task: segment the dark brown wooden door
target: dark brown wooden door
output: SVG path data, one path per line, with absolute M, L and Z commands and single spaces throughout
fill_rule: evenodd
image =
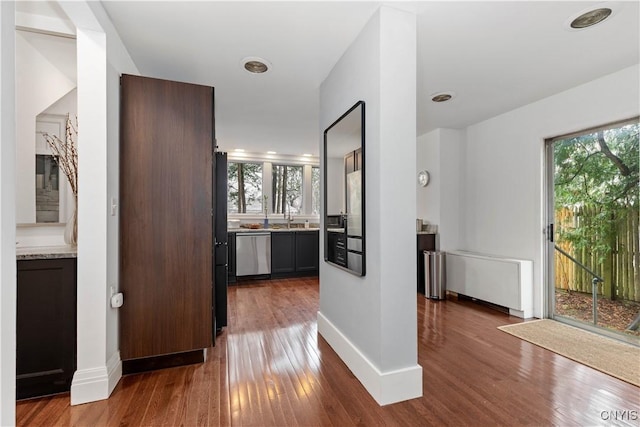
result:
M 121 356 L 123 360 L 180 352 L 209 347 L 212 343 L 213 227 L 212 161 L 213 151 L 213 88 L 202 86 L 127 75 L 123 75 L 121 82 L 120 209 L 120 281 L 125 303 L 120 310 L 121 334 Z

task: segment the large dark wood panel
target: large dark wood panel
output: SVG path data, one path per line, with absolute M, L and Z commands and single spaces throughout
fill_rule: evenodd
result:
M 136 76 L 122 75 L 121 102 L 120 192 L 120 280 L 125 302 L 121 310 L 121 355 L 124 360 L 193 350 L 210 346 L 212 339 L 213 229 L 212 159 L 213 155 L 213 88 Z
M 17 398 L 21 399 L 69 391 L 76 365 L 76 258 L 66 259 L 32 260 L 22 260 L 17 262 L 17 320 L 16 355 Z

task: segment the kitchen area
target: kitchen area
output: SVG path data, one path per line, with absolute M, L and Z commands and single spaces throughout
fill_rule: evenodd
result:
M 233 227 L 228 229 L 228 283 L 237 283 L 245 279 L 266 278 L 276 278 L 310 276 L 318 275 L 319 251 L 319 224 L 301 224 L 273 225 L 268 228 L 256 227 L 256 224 L 251 223 L 244 226 Z

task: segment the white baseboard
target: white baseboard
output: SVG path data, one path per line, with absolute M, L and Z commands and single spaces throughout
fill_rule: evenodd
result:
M 116 351 L 107 362 L 108 380 L 108 395 L 110 395 L 120 380 L 122 376 L 122 363 L 119 351 Z
M 115 387 L 122 375 L 122 366 L 119 352 L 116 352 L 107 362 L 105 366 L 87 369 L 77 370 L 74 374 L 71 386 L 71 405 L 77 405 L 107 399 Z
M 401 369 L 381 373 L 376 366 L 356 347 L 351 342 L 337 327 L 319 311 L 317 321 L 318 331 L 345 363 L 379 405 L 386 405 L 423 396 L 422 395 L 422 367 L 418 364 Z

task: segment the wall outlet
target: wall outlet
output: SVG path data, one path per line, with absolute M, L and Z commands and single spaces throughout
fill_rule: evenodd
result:
M 111 307 L 114 308 L 118 308 L 122 306 L 123 304 L 123 293 L 117 293 L 112 296 L 110 301 L 111 303 Z

